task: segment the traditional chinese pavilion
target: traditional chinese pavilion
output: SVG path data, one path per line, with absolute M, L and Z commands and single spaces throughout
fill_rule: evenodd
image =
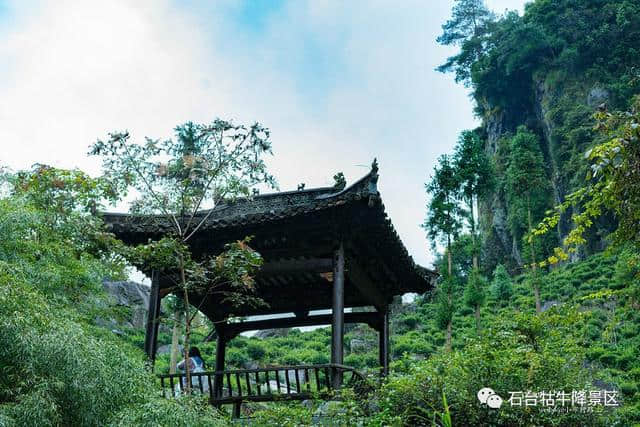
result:
M 226 343 L 243 331 L 330 324 L 332 329 L 331 366 L 343 366 L 344 323 L 364 323 L 378 331 L 381 372 L 387 374 L 389 355 L 389 321 L 388 308 L 394 297 L 410 292 L 423 293 L 432 289 L 437 274 L 416 264 L 406 250 L 387 215 L 377 188 L 378 167 L 375 161 L 369 173 L 350 186 L 338 182 L 336 186 L 260 195 L 216 206 L 207 220 L 189 242 L 195 258 L 219 254 L 227 243 L 253 235 L 251 246 L 263 255 L 264 264 L 256 279 L 256 296 L 267 302 L 266 306 L 233 308 L 220 302 L 216 294 L 190 294 L 190 302 L 216 324 L 217 337 L 216 372 L 224 379 L 225 372 L 224 364 Z M 111 231 L 127 244 L 143 243 L 161 237 L 170 228 L 157 218 L 118 214 L 104 214 L 104 219 Z M 160 301 L 172 285 L 162 272 L 150 271 L 152 285 L 145 348 L 151 359 L 155 357 Z M 250 371 L 233 371 L 233 375 L 246 376 L 245 400 L 251 393 Z M 220 383 L 213 385 L 212 400 L 224 401 Z M 278 315 L 286 313 L 290 316 L 251 321 L 250 315 Z M 249 317 L 248 321 L 231 323 L 226 321 L 230 316 Z M 295 389 L 302 396 L 299 382 L 293 387 L 286 376 L 287 387 Z M 331 314 L 310 314 L 317 310 L 331 310 Z M 229 390 L 226 402 L 235 395 Z M 367 308 L 351 312 L 348 308 Z

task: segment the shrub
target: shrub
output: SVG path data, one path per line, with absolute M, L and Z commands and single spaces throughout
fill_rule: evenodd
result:
M 615 353 L 607 351 L 608 352 L 606 352 L 600 356 L 600 360 L 604 365 L 611 366 L 615 366 L 617 361 L 617 358 Z
M 495 331 L 492 335 L 470 340 L 464 349 L 447 354 L 439 354 L 425 361 L 411 364 L 408 375 L 392 377 L 379 393 L 378 398 L 381 413 L 400 417 L 404 425 L 430 425 L 434 414 L 442 411 L 442 393 L 444 392 L 450 405 L 452 418 L 456 425 L 592 425 L 596 423 L 596 415 L 575 413 L 548 414 L 537 408 L 504 407 L 498 412 L 488 412 L 477 403 L 476 392 L 484 387 L 491 387 L 504 398 L 509 396 L 509 391 L 543 390 L 567 390 L 587 388 L 589 381 L 582 367 L 583 354 L 578 346 L 574 324 L 581 316 L 573 311 L 560 314 L 544 313 L 539 316 L 520 314 L 495 326 Z
M 253 360 L 258 361 L 262 360 L 265 355 L 266 352 L 263 346 L 261 344 L 251 341 L 247 346 L 246 350 L 249 357 Z
M 279 405 L 270 407 L 270 408 L 258 411 L 253 416 L 253 421 L 257 425 L 268 427 L 293 427 L 312 424 L 312 416 L 313 414 L 311 410 L 298 405 L 296 406 L 280 404 Z
M 637 389 L 637 385 L 635 383 L 631 382 L 625 382 L 620 384 L 620 389 L 621 393 L 628 397 L 632 396 L 636 393 Z

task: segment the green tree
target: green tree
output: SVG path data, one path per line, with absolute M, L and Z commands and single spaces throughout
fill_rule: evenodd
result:
M 454 160 L 454 165 L 455 171 L 460 187 L 460 195 L 462 200 L 466 205 L 467 210 L 466 215 L 472 240 L 472 248 L 473 268 L 478 269 L 478 250 L 476 230 L 478 206 L 478 199 L 488 194 L 493 186 L 493 173 L 490 162 L 484 151 L 484 142 L 475 131 L 462 131 L 455 149 Z
M 164 237 L 139 246 L 126 253 L 132 262 L 165 271 L 176 271 L 174 291 L 183 298 L 185 330 L 184 346 L 185 360 L 188 356 L 192 321 L 199 311 L 191 308 L 188 292 L 195 290 L 210 295 L 225 287 L 223 302 L 235 305 L 260 302 L 248 296 L 253 287 L 253 276 L 262 263 L 261 256 L 248 246 L 248 239 L 230 244 L 225 252 L 215 257 L 197 261 L 192 258 L 188 244 L 190 240 L 207 221 L 218 204 L 224 200 L 250 196 L 252 187 L 261 184 L 275 186 L 275 180 L 267 171 L 264 156 L 271 153 L 270 131 L 258 124 L 248 127 L 217 119 L 212 124 L 196 124 L 189 122 L 175 128 L 175 138 L 162 141 L 147 138 L 143 144 L 131 143 L 129 133 L 112 133 L 106 141 L 97 141 L 91 148 L 90 154 L 102 157 L 105 176 L 117 188 L 133 188 L 139 197 L 131 203 L 131 213 L 154 217 L 169 230 Z M 191 385 L 189 364 L 186 364 L 187 388 Z
M 5 175 L 9 195 L 0 198 L 0 349 L 0 425 L 16 426 L 193 425 L 221 425 L 218 415 L 206 405 L 198 405 L 193 399 L 177 400 L 165 399 L 155 392 L 157 381 L 144 366 L 139 350 L 125 343 L 119 336 L 96 324 L 95 318 L 114 318 L 117 311 L 112 308 L 102 286 L 102 279 L 124 280 L 124 266 L 109 250 L 110 239 L 103 232 L 100 220 L 91 214 L 91 205 L 99 206 L 104 196 L 96 191 L 95 180 L 78 171 L 67 171 L 38 165 L 31 170 Z
M 452 277 L 445 277 L 440 282 L 435 296 L 436 310 L 436 322 L 439 328 L 445 331 L 445 347 L 446 351 L 450 352 L 452 347 L 453 317 L 456 311 L 455 294 L 455 282 Z
M 495 16 L 485 5 L 483 0 L 456 0 L 452 10 L 452 16 L 442 27 L 443 33 L 437 38 L 437 42 L 443 45 L 453 45 L 460 46 L 461 51 L 458 55 L 448 58 L 446 62 L 436 69 L 441 72 L 453 71 L 456 76 L 456 81 L 469 83 L 471 78 L 471 67 L 479 58 L 484 48 L 482 38 L 488 31 L 488 24 L 495 20 Z
M 250 342 L 247 346 L 247 353 L 250 358 L 254 361 L 261 361 L 264 357 L 266 353 L 266 352 L 263 346 L 259 343 L 254 342 Z
M 119 200 L 122 195 L 122 189 L 115 186 L 105 178 L 93 178 L 79 170 L 68 170 L 55 168 L 44 164 L 36 164 L 29 170 L 23 170 L 14 174 L 8 173 L 4 178 L 9 188 L 9 194 L 13 197 L 24 200 L 30 206 L 43 214 L 42 219 L 45 228 L 64 234 L 66 239 L 70 239 L 77 251 L 89 251 L 106 257 L 109 247 L 109 236 L 101 230 L 101 221 L 94 214 L 97 209 L 103 207 L 105 202 L 112 204 Z
M 459 194 L 459 186 L 453 165 L 447 155 L 439 157 L 439 164 L 435 167 L 432 179 L 426 186 L 426 190 L 431 197 L 428 207 L 427 217 L 423 225 L 435 249 L 437 243 L 446 243 L 447 261 L 447 276 L 440 286 L 438 300 L 442 317 L 442 325 L 446 324 L 446 347 L 450 352 L 451 346 L 454 299 L 454 287 L 452 277 L 452 256 L 451 252 L 452 240 L 458 234 L 461 227 L 460 216 L 460 208 L 458 204 Z
M 539 140 L 537 136 L 522 126 L 518 128 L 516 135 L 512 137 L 507 168 L 505 176 L 505 187 L 507 199 L 509 206 L 509 220 L 512 232 L 516 236 L 522 235 L 523 222 L 528 233 L 533 232 L 533 210 L 539 211 L 540 206 L 545 206 L 548 196 L 548 180 L 546 176 L 543 157 L 540 149 Z M 536 258 L 536 248 L 534 239 L 528 238 L 531 263 L 531 268 L 535 271 L 537 267 Z M 537 312 L 541 312 L 539 281 L 533 281 L 536 307 Z
M 506 305 L 513 292 L 512 282 L 509 274 L 506 269 L 502 264 L 498 264 L 493 273 L 493 279 L 491 285 L 491 290 L 493 298 L 501 305 Z
M 474 310 L 477 334 L 479 335 L 481 331 L 481 315 L 480 310 L 485 301 L 486 295 L 487 281 L 485 277 L 481 275 L 478 269 L 474 267 L 468 277 L 464 292 L 464 300 L 466 305 Z

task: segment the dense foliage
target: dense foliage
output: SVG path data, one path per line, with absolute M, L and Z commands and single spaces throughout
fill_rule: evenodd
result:
M 74 214 L 60 216 L 60 221 L 53 221 L 50 210 L 45 210 L 24 187 L 23 192 L 0 198 L 0 425 L 130 425 L 133 419 L 139 425 L 196 425 L 196 419 L 215 421 L 216 416 L 210 409 L 195 402 L 182 404 L 160 400 L 155 381 L 146 368 L 142 352 L 96 324 L 96 318 L 117 317 L 102 289 L 102 280 L 107 277 L 114 279 L 124 278 L 123 264 L 105 254 L 103 241 L 95 240 L 103 234 L 81 212 L 76 205 L 68 207 Z M 45 183 L 40 182 L 37 187 L 40 194 L 50 191 L 57 192 L 70 183 L 80 184 L 81 173 L 39 168 L 34 173 L 45 173 Z M 28 179 L 18 176 L 18 183 L 34 182 L 34 175 Z M 53 182 L 47 179 L 54 175 L 62 178 Z M 82 228 L 85 234 L 77 234 L 78 227 Z M 47 181 L 55 186 L 51 189 Z M 147 410 L 154 405 L 154 411 Z

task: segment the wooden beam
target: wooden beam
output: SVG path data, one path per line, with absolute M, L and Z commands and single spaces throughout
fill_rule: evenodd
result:
M 330 310 L 332 306 L 327 306 L 326 301 L 331 301 L 331 296 L 327 297 L 323 294 L 308 292 L 308 298 L 317 298 L 319 300 L 302 303 L 292 299 L 291 303 L 283 304 L 279 304 L 276 306 L 244 307 L 240 307 L 236 310 L 225 307 L 206 307 L 206 303 L 201 310 L 212 322 L 220 321 L 231 317 L 242 317 L 287 314 L 292 313 L 304 306 L 304 310 L 316 311 L 321 310 Z M 371 307 L 371 302 L 350 301 L 349 298 L 345 298 L 345 307 Z M 261 295 L 257 296 L 268 302 L 269 299 Z M 307 297 L 307 290 L 300 291 L 305 293 L 305 297 Z
M 225 333 L 230 339 L 245 331 L 296 327 L 326 325 L 331 325 L 333 318 L 333 314 L 325 314 L 323 315 L 315 315 L 304 317 L 294 317 L 276 318 L 253 321 L 247 321 L 236 323 L 230 323 L 225 326 Z M 355 312 L 353 313 L 344 313 L 344 319 L 345 323 L 364 323 L 376 330 L 380 330 L 382 326 L 380 319 L 380 314 L 377 312 Z
M 333 265 L 333 260 L 330 258 L 312 258 L 314 259 L 294 260 L 282 260 L 266 262 L 261 268 L 258 274 L 262 275 L 277 274 L 306 273 L 323 273 L 332 271 Z
M 347 261 L 347 269 L 346 273 L 350 280 L 358 289 L 362 296 L 368 300 L 378 311 L 382 312 L 388 303 L 387 299 L 375 285 L 363 268 L 357 263 L 353 257 L 349 257 Z

